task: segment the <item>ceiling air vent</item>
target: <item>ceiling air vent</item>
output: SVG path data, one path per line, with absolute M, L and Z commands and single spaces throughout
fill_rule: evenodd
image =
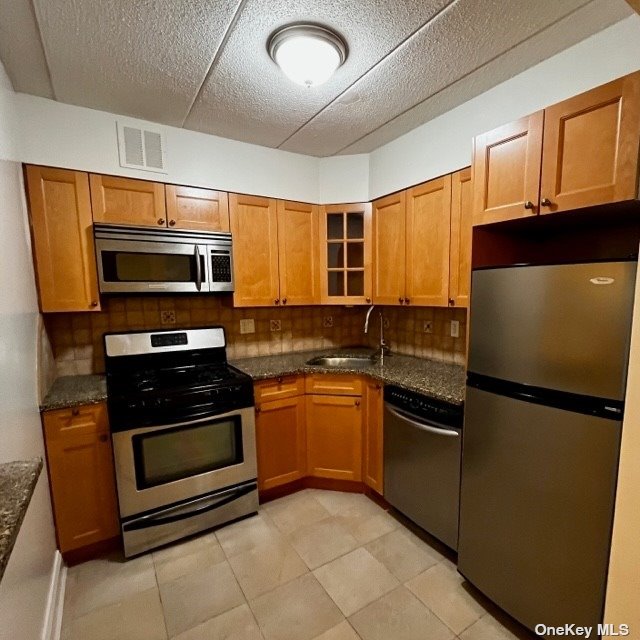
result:
M 120 164 L 123 167 L 146 170 L 161 173 L 166 173 L 165 164 L 165 142 L 164 135 L 160 132 L 127 125 L 118 122 L 117 127 Z

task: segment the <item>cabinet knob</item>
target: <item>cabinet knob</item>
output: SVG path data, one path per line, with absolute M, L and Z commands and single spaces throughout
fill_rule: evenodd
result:
M 258 405 L 255 409 L 256 414 L 259 414 L 261 411 L 261 409 Z
M 360 406 L 360 400 L 355 400 L 355 406 L 358 407 Z
M 524 208 L 528 210 L 533 210 L 535 207 L 534 203 L 532 201 L 528 200 L 524 202 Z
M 382 385 L 380 384 L 376 384 L 375 387 L 376 390 L 380 390 L 382 387 Z
M 169 221 L 169 226 L 175 226 L 176 222 L 176 221 L 172 219 L 172 220 Z
M 409 298 L 405 298 L 405 304 L 408 305 L 410 304 L 410 300 Z
M 90 306 L 94 308 L 98 306 L 98 302 L 96 300 L 92 300 L 90 304 Z
M 402 304 L 404 304 L 405 299 L 402 297 L 399 298 L 399 303 Z
M 549 207 L 553 206 L 553 203 L 547 198 L 542 198 L 540 203 L 542 206 Z
M 287 304 L 287 298 L 283 298 L 282 300 L 282 304 L 285 305 Z
M 277 383 L 280 384 L 282 384 L 283 380 L 283 377 L 279 376 L 277 379 Z
M 100 442 L 106 442 L 108 439 L 108 435 L 106 434 L 101 434 L 98 439 L 99 439 Z
M 371 303 L 371 299 L 370 297 L 366 297 L 366 299 L 365 299 L 367 304 L 370 304 Z
M 157 224 L 161 226 L 165 224 L 165 219 L 160 218 L 157 220 Z
M 77 408 L 73 408 L 71 412 L 72 416 L 78 416 L 80 412 L 81 411 Z
M 279 305 L 280 303 L 280 299 L 278 298 L 277 297 L 274 301 L 275 305 Z
M 449 298 L 449 306 L 455 306 L 455 300 L 453 298 Z

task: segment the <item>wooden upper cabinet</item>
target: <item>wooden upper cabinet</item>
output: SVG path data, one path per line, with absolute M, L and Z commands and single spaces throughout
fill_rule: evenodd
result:
M 234 305 L 241 307 L 270 306 L 280 303 L 279 282 L 277 215 L 276 199 L 235 194 L 229 194 L 230 224 L 233 239 L 234 259 L 234 278 L 235 284 Z
M 406 234 L 407 242 L 406 279 L 407 283 L 405 304 L 428 306 L 448 306 L 449 282 L 450 217 L 451 203 L 451 175 L 447 175 L 409 189 L 407 195 L 407 217 Z
M 94 222 L 140 226 L 166 226 L 165 185 L 161 183 L 95 174 L 90 174 L 91 196 Z
M 60 549 L 63 553 L 113 538 L 119 534 L 119 523 L 110 432 L 107 419 L 107 409 L 104 403 L 75 408 L 43 412 L 43 422 L 57 536 Z
M 279 255 L 279 286 L 281 303 L 285 305 L 308 305 L 319 303 L 320 297 L 318 254 L 318 205 L 278 200 L 277 205 L 277 220 Z
M 472 192 L 471 169 L 467 168 L 452 174 L 451 233 L 449 264 L 449 305 L 454 306 L 468 307 L 469 303 L 471 270 L 472 222 Z
M 638 198 L 638 165 L 640 141 L 640 72 L 636 72 L 545 109 L 540 213 L 550 213 Z
M 341 205 L 325 205 L 320 208 L 320 231 L 319 235 L 320 257 L 320 275 L 321 303 L 326 304 L 370 304 L 372 299 L 372 243 L 371 202 Z
M 35 166 L 26 166 L 26 177 L 34 255 L 41 312 L 95 311 L 100 309 L 92 224 L 88 174 L 82 172 Z
M 373 304 L 394 305 L 404 304 L 406 287 L 405 273 L 406 201 L 406 192 L 402 191 L 374 201 L 372 214 L 373 222 Z
M 166 185 L 166 213 L 169 227 L 178 229 L 229 232 L 229 214 L 227 193 L 208 189 L 171 185 Z
M 539 202 L 539 187 L 542 151 L 542 136 L 544 112 L 540 111 L 534 114 L 498 128 L 475 138 L 473 163 L 474 175 L 473 224 L 478 225 L 537 215 Z

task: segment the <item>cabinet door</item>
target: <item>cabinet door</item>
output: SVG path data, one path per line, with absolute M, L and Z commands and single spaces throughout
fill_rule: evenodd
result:
M 235 290 L 234 295 L 234 305 L 240 307 L 271 306 L 280 304 L 276 199 L 230 194 L 230 224 L 233 237 Z
M 536 215 L 538 211 L 540 174 L 542 153 L 542 133 L 544 113 L 540 111 L 477 137 L 474 142 L 473 177 L 473 224 L 478 225 Z
M 305 407 L 304 395 L 260 404 L 256 409 L 256 437 L 259 490 L 269 489 L 301 478 L 306 475 Z
M 363 478 L 364 482 L 378 493 L 383 495 L 383 423 L 382 419 L 383 409 L 383 399 L 382 384 L 367 380 L 364 398 L 365 403 L 364 420 L 364 445 Z
M 451 232 L 449 267 L 449 305 L 454 306 L 468 307 L 469 303 L 471 272 L 472 218 L 472 194 L 471 169 L 467 168 L 452 174 Z
M 297 376 L 278 377 L 278 378 L 259 381 L 254 384 L 254 392 L 256 404 L 278 400 L 305 394 L 305 379 L 303 375 Z
M 147 181 L 94 174 L 90 174 L 90 180 L 93 217 L 94 222 L 141 226 L 166 226 L 165 189 L 164 184 Z
M 355 481 L 360 481 L 362 477 L 362 420 L 361 397 L 318 395 L 306 395 L 307 432 L 307 468 L 309 476 Z
M 373 304 L 395 305 L 404 304 L 406 290 L 405 274 L 406 270 L 405 257 L 405 241 L 406 203 L 405 192 L 404 191 L 373 201 Z
M 229 221 L 228 198 L 227 193 L 208 189 L 170 185 L 166 185 L 166 206 L 168 222 L 168 226 L 178 229 L 229 232 Z
M 638 163 L 640 143 L 640 72 L 636 72 L 553 106 L 545 110 L 541 195 L 541 213 L 550 213 L 638 198 Z
M 451 176 L 448 175 L 409 189 L 407 197 L 407 258 L 406 262 L 407 284 L 405 304 L 428 306 L 447 306 L 448 300 L 451 193 Z
M 43 414 L 43 418 L 50 480 L 57 534 L 60 551 L 65 552 L 115 537 L 119 532 L 119 524 L 113 465 L 113 457 L 105 403 L 70 409 L 48 411 Z
M 336 304 L 347 305 L 371 303 L 372 274 L 371 257 L 371 202 L 345 205 L 327 205 L 320 208 L 320 271 L 321 303 L 326 304 Z
M 34 255 L 40 302 L 40 307 L 43 312 L 95 311 L 100 309 L 91 213 L 91 205 L 88 174 L 81 172 L 34 166 L 26 166 L 26 177 Z
M 309 305 L 320 302 L 318 255 L 318 206 L 309 204 L 285 201 L 278 201 L 277 206 L 278 229 L 280 294 L 282 305 Z

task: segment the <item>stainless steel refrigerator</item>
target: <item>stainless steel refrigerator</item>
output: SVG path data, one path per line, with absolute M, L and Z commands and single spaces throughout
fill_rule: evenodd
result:
M 469 368 L 465 408 L 458 569 L 473 585 L 531 630 L 538 624 L 595 626 L 602 621 L 624 403 L 636 268 L 633 262 L 600 262 L 584 264 L 495 268 L 473 271 L 471 302 Z

